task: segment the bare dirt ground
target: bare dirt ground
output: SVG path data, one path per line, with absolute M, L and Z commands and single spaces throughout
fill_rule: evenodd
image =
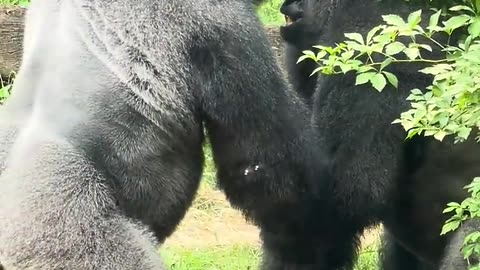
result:
M 222 192 L 205 186 L 200 189 L 193 206 L 189 211 L 177 230 L 166 242 L 166 246 L 179 246 L 188 248 L 192 248 L 208 246 L 227 246 L 235 244 L 255 246 L 260 246 L 258 229 L 254 225 L 247 223 L 239 211 L 232 208 L 226 200 Z M 366 247 L 376 243 L 381 232 L 381 228 L 377 228 L 367 231 L 364 235 L 362 241 L 362 246 Z

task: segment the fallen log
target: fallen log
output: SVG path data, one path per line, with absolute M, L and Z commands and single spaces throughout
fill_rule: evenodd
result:
M 0 6 L 0 76 L 5 79 L 8 79 L 12 71 L 17 71 L 20 64 L 22 52 L 24 19 L 25 9 L 20 7 L 10 6 Z

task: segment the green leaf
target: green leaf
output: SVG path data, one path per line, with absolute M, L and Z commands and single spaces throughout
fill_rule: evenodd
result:
M 452 212 L 457 208 L 455 207 L 448 207 L 444 209 L 442 213 L 447 213 Z
M 414 12 L 410 13 L 407 20 L 410 27 L 413 27 L 419 24 L 421 20 L 421 18 L 422 10 L 418 10 Z
M 382 26 L 377 26 L 375 27 L 368 32 L 366 40 L 366 44 L 369 44 L 372 39 L 377 32 L 383 28 Z
M 365 44 L 362 36 L 358 33 L 345 33 L 345 37 L 346 37 L 359 43 L 360 44 L 364 45 Z
M 362 64 L 363 66 L 363 62 L 362 62 L 358 60 L 354 60 L 350 59 L 351 60 L 347 60 L 346 63 L 347 64 L 351 66 L 353 67 L 351 68 L 358 69 L 359 69 Z
M 386 67 L 392 63 L 394 61 L 390 58 L 387 58 L 381 63 L 380 70 L 381 71 Z
M 350 50 L 348 51 L 347 51 L 341 54 L 341 58 L 345 61 L 353 57 L 354 55 L 354 51 Z
M 443 141 L 444 137 L 448 134 L 446 132 L 439 130 L 441 131 L 437 131 L 434 135 L 434 138 L 438 140 L 439 141 Z
M 399 53 L 403 51 L 406 47 L 403 43 L 398 42 L 394 42 L 386 46 L 385 51 L 388 56 L 391 56 Z
M 446 206 L 453 207 L 457 208 L 461 206 L 459 203 L 455 202 L 451 202 L 446 204 L 448 205 Z
M 471 43 L 472 42 L 474 37 L 471 35 L 467 36 L 467 37 L 464 44 L 465 50 L 467 52 L 468 52 L 470 47 Z
M 361 66 L 358 70 L 359 73 L 364 73 L 371 70 L 375 70 L 376 69 L 371 66 Z
M 403 51 L 407 57 L 411 60 L 414 60 L 420 56 L 420 52 L 418 48 L 414 47 L 409 47 L 411 48 L 407 48 Z
M 432 52 L 432 49 L 430 45 L 424 44 L 417 44 L 417 46 L 426 50 Z
M 411 91 L 412 94 L 417 95 L 423 95 L 423 94 L 421 90 L 417 88 L 413 89 Z
M 399 16 L 394 14 L 389 14 L 391 15 L 383 15 L 382 17 L 383 19 L 387 24 L 399 27 L 404 27 L 406 24 L 404 20 Z
M 353 69 L 352 66 L 345 64 L 341 63 L 337 66 L 339 66 L 342 72 L 343 73 L 345 74 Z
M 463 15 L 456 16 L 452 17 L 445 22 L 444 21 L 444 25 L 447 31 L 450 32 L 451 32 L 456 29 L 466 25 L 468 21 L 469 21 L 471 17 L 463 14 Z
M 388 34 L 390 33 L 386 34 L 381 34 L 377 36 L 376 35 L 373 39 L 374 41 L 379 43 L 384 44 L 391 42 L 392 38 L 392 34 Z
M 438 75 L 438 74 L 445 73 L 452 70 L 453 68 L 451 65 L 447 64 L 436 64 L 436 65 L 422 69 L 419 72 L 427 74 Z
M 377 73 L 373 72 L 364 72 L 366 73 L 362 73 L 358 75 L 357 74 L 355 85 L 361 85 L 366 83 Z
M 431 16 L 429 20 L 429 24 L 428 28 L 431 29 L 432 29 L 438 25 L 438 22 L 442 11 L 440 10 L 439 9 L 436 13 Z
M 468 33 L 474 38 L 479 37 L 480 33 L 480 17 L 475 17 L 473 21 L 468 28 Z
M 328 47 L 321 45 L 315 45 L 311 47 L 321 50 L 324 50 Z
M 0 100 L 7 98 L 10 96 L 10 92 L 12 87 L 12 84 L 8 85 L 5 85 L 7 86 L 1 87 L 0 88 Z M 1 86 L 1 83 L 0 85 Z
M 405 130 L 409 130 L 408 131 L 407 139 L 411 139 L 412 138 L 416 135 L 419 134 L 419 129 L 411 129 L 413 126 L 410 122 L 409 123 L 405 123 L 401 124 L 403 125 Z
M 444 225 L 440 234 L 440 235 L 444 235 L 449 232 L 452 231 L 456 230 L 459 226 L 461 221 L 455 220 L 450 222 Z
M 315 59 L 315 55 L 316 56 L 314 52 L 310 50 L 306 50 L 302 51 L 303 54 L 311 57 L 314 59 Z
M 451 11 L 460 11 L 464 10 L 465 11 L 469 11 L 473 13 L 474 15 L 475 13 L 475 11 L 469 7 L 464 5 L 456 5 L 458 6 L 454 6 L 448 9 Z
M 372 84 L 372 85 L 376 90 L 380 92 L 381 91 L 384 89 L 387 83 L 387 82 L 383 74 L 382 73 L 378 73 L 374 75 L 370 80 Z
M 324 58 L 327 54 L 328 53 L 324 50 L 322 50 L 318 52 L 316 56 L 318 62 L 318 60 Z
M 296 63 L 298 64 L 299 63 L 307 59 L 311 59 L 313 58 L 309 55 L 303 55 L 299 57 Z
M 463 127 L 458 130 L 458 136 L 466 140 L 470 134 L 470 133 L 472 129 L 471 128 Z
M 329 74 L 327 72 L 323 72 L 323 71 L 325 67 L 317 67 L 315 70 L 314 69 L 310 75 L 310 77 L 319 72 L 321 72 L 325 74 Z
M 395 74 L 389 72 L 383 71 L 383 73 L 386 77 L 389 83 L 393 85 L 396 88 L 398 88 L 398 80 L 396 76 L 397 75 L 393 75 Z

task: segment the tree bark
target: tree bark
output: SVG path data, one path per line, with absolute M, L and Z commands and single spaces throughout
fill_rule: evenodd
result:
M 24 19 L 25 10 L 24 8 L 9 6 L 0 6 L 0 76 L 5 79 L 8 79 L 12 71 L 17 71 L 20 64 L 22 52 Z

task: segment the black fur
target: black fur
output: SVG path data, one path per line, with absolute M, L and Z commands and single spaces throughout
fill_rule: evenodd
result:
M 45 0 L 32 2 L 27 14 L 23 61 L 13 88 L 13 95 L 0 112 L 0 163 L 1 167 L 0 220 L 0 260 L 6 269 L 56 270 L 61 269 L 164 269 L 155 247 L 173 232 L 192 202 L 202 174 L 204 127 L 208 130 L 218 171 L 219 183 L 234 206 L 239 208 L 260 227 L 265 235 L 265 247 L 270 248 L 278 239 L 301 236 L 318 209 L 313 209 L 326 183 L 324 159 L 313 147 L 317 143 L 309 122 L 309 115 L 300 99 L 287 87 L 254 11 L 251 0 L 182 0 L 170 1 L 148 0 Z
M 317 43 L 319 35 L 318 29 L 312 27 L 308 28 L 303 25 L 302 21 L 307 21 L 312 22 L 322 15 L 316 10 L 312 9 L 313 7 L 310 3 L 303 0 L 287 0 L 281 7 L 281 12 L 297 22 L 289 27 L 282 27 L 280 33 L 281 37 L 286 41 L 285 47 L 286 53 L 286 66 L 288 77 L 294 88 L 306 101 L 310 106 L 312 96 L 315 91 L 318 74 L 311 74 L 317 65 L 312 61 L 304 61 L 297 64 L 298 58 L 303 54 L 303 50 L 308 49 L 316 52 L 316 48 L 310 48 Z M 303 11 L 308 9 L 308 13 Z
M 456 146 L 449 140 L 440 143 L 431 138 L 418 137 L 405 141 L 406 133 L 401 126 L 390 124 L 403 112 L 409 109 L 410 105 L 406 98 L 412 88 L 423 88 L 431 83 L 431 77 L 417 73 L 422 66 L 408 64 L 389 67 L 390 71 L 398 75 L 400 85 L 398 90 L 388 87 L 379 93 L 368 85 L 355 86 L 355 75 L 350 73 L 345 76 L 318 76 L 313 102 L 313 122 L 320 132 L 320 144 L 329 155 L 334 182 L 330 188 L 331 197 L 328 203 L 332 208 L 323 224 L 323 235 L 313 235 L 309 238 L 312 255 L 308 264 L 303 264 L 307 260 L 294 251 L 304 249 L 305 244 L 292 242 L 283 244 L 291 248 L 280 250 L 272 256 L 270 269 L 280 269 L 282 256 L 298 262 L 287 269 L 332 269 L 351 268 L 357 251 L 359 235 L 369 226 L 382 222 L 388 233 L 382 259 L 383 269 L 402 270 L 438 269 L 447 243 L 452 236 L 443 237 L 439 236 L 441 227 L 448 216 L 441 214 L 447 202 L 462 200 L 466 195 L 462 187 L 480 174 L 479 160 L 480 146 L 472 140 Z M 281 29 L 282 36 L 288 44 L 287 57 L 293 62 L 300 52 L 315 44 L 332 45 L 345 39 L 344 33 L 359 32 L 365 36 L 370 29 L 382 22 L 381 15 L 393 13 L 404 17 L 420 7 L 409 6 L 402 1 L 348 0 L 312 0 L 294 1 L 286 0 L 282 12 L 288 12 L 290 6 L 303 8 L 303 14 L 293 14 L 303 19 Z M 305 71 L 305 65 L 290 66 L 292 85 L 311 85 L 311 78 L 305 79 L 314 69 Z M 312 89 L 295 89 L 300 93 L 311 93 Z M 423 22 L 428 22 L 427 14 L 424 10 Z

